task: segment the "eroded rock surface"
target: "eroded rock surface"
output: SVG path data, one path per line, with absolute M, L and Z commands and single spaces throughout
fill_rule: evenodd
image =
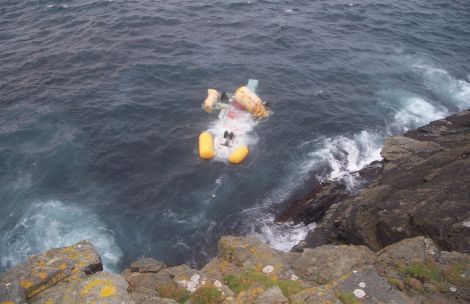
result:
M 193 269 L 186 265 L 168 267 L 161 262 L 150 258 L 143 258 L 134 262 L 119 275 L 100 271 L 91 274 L 87 269 L 100 259 L 89 242 L 82 242 L 70 247 L 52 250 L 41 256 L 33 257 L 24 264 L 19 265 L 0 275 L 1 304 L 22 303 L 46 304 L 61 303 L 102 303 L 115 304 L 128 303 L 161 304 L 184 303 L 192 304 L 207 303 L 243 304 L 272 303 L 286 304 L 295 303 L 470 303 L 470 256 L 462 253 L 442 251 L 431 239 L 420 236 L 404 240 L 386 247 L 376 253 L 364 246 L 346 245 L 327 245 L 305 250 L 301 253 L 283 253 L 271 248 L 254 237 L 228 237 L 219 239 L 219 256 L 213 259 L 201 270 Z M 75 266 L 61 278 L 48 281 L 45 276 L 40 290 L 28 295 L 33 289 L 25 289 L 18 282 L 37 275 L 39 267 L 44 267 L 43 261 L 49 262 L 73 259 Z M 28 272 L 27 265 L 34 266 Z
M 406 238 L 422 235 L 432 238 L 442 249 L 470 253 L 470 111 L 465 111 L 456 115 L 433 122 L 416 130 L 408 132 L 403 136 L 397 136 L 386 139 L 381 153 L 384 159 L 384 169 L 377 179 L 355 197 L 346 199 L 332 205 L 316 230 L 311 233 L 303 243 L 303 247 L 313 247 L 326 243 L 342 243 L 363 244 L 374 250 L 378 250 L 388 245 Z
M 0 303 L 7 302 L 18 303 L 22 303 L 44 290 L 74 275 L 81 275 L 86 276 L 102 270 L 102 264 L 101 259 L 92 244 L 88 241 L 82 241 L 69 247 L 52 249 L 40 255 L 30 257 L 26 262 L 17 265 L 0 275 Z

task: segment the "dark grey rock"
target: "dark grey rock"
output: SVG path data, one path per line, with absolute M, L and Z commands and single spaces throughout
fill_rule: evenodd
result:
M 296 250 L 306 247 L 312 247 L 331 242 L 341 242 L 366 245 L 372 249 L 377 250 L 406 238 L 422 235 L 432 238 L 443 250 L 454 250 L 470 254 L 470 111 L 466 111 L 434 122 L 403 135 L 386 139 L 382 152 L 384 159 L 384 168 L 379 177 L 356 197 L 348 198 L 332 205 L 326 213 L 319 225 Z M 318 230 L 320 233 L 318 242 L 315 236 Z

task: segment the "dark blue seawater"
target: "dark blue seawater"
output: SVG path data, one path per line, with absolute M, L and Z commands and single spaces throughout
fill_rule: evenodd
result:
M 7 268 L 33 254 L 88 238 L 98 247 L 108 269 L 117 271 L 139 256 L 151 256 L 171 264 L 186 262 L 198 266 L 214 254 L 218 236 L 228 234 L 256 234 L 277 248 L 287 250 L 313 228 L 273 223 L 273 215 L 281 205 L 310 189 L 316 182 L 326 179 L 341 179 L 353 188 L 355 183 L 354 171 L 379 158 L 384 136 L 400 133 L 470 106 L 470 3 L 466 0 L 447 1 L 435 0 L 360 0 L 239 1 L 65 0 L 2 0 L 0 6 L 0 270 Z M 198 160 L 196 137 L 214 123 L 216 116 L 202 112 L 201 105 L 210 86 L 232 91 L 250 78 L 259 79 L 258 94 L 269 102 L 275 115 L 253 127 L 249 158 L 240 166 Z

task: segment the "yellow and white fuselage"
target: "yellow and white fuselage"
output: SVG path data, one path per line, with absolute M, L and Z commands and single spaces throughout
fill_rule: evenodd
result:
M 208 90 L 208 96 L 202 106 L 205 111 L 210 113 L 216 109 L 221 109 L 218 118 L 207 131 L 202 132 L 199 137 L 199 156 L 203 159 L 215 159 L 223 161 L 228 161 L 233 164 L 240 164 L 247 156 L 249 151 L 248 147 L 255 139 L 252 131 L 259 118 L 267 118 L 271 113 L 262 100 L 251 90 L 248 87 L 244 86 L 237 89 L 229 104 L 219 104 L 221 95 L 218 91 L 211 89 Z

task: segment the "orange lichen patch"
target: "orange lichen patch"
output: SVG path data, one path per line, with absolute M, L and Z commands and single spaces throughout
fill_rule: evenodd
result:
M 45 272 L 36 272 L 38 273 L 33 274 L 37 277 L 42 280 L 45 280 L 48 276 L 49 275 Z
M 113 295 L 116 294 L 116 288 L 113 286 L 107 285 L 103 287 L 102 287 L 99 294 L 100 297 L 108 297 Z
M 67 268 L 67 264 L 65 262 L 63 263 L 62 263 L 58 266 L 60 270 L 65 270 Z
M 15 304 L 15 302 L 11 301 L 4 301 L 0 304 Z
M 46 261 L 42 260 L 40 260 L 37 262 L 37 266 L 41 267 L 45 267 L 47 265 Z
M 242 303 L 246 302 L 251 303 L 255 303 L 256 299 L 262 294 L 263 294 L 265 290 L 262 288 L 256 287 L 258 288 L 253 288 L 245 291 L 239 294 L 236 299 L 238 303 Z
M 24 289 L 25 289 L 29 288 L 33 286 L 33 282 L 32 282 L 28 280 L 22 280 L 18 283 L 20 283 L 20 287 Z
M 112 282 L 113 281 L 108 280 L 98 279 L 94 279 L 89 282 L 82 288 L 81 293 L 82 296 L 86 295 L 94 288 L 98 286 L 104 286 L 102 285 L 109 286 L 114 286 Z
M 252 247 L 250 251 L 254 254 L 258 253 L 257 252 L 256 248 L 254 246 L 253 249 Z

